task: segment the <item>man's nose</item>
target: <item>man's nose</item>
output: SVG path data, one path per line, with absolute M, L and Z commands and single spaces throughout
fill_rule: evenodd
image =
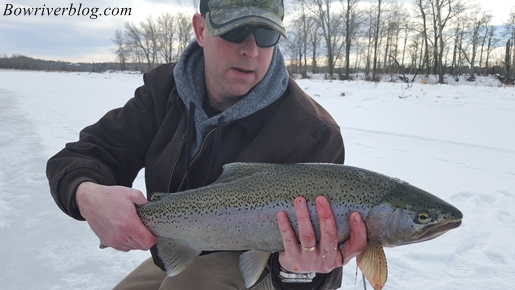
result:
M 258 54 L 258 50 L 259 48 L 256 43 L 255 38 L 253 33 L 250 33 L 248 37 L 246 39 L 241 45 L 240 51 L 242 55 L 245 55 L 252 58 L 256 57 Z

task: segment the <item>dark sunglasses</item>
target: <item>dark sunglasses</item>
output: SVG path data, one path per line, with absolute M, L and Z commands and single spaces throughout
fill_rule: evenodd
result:
M 264 27 L 260 27 L 242 26 L 234 29 L 224 34 L 220 35 L 221 38 L 230 42 L 237 43 L 243 43 L 251 33 L 254 35 L 255 40 L 258 47 L 264 47 L 262 48 L 271 47 L 276 45 L 280 38 L 280 33 L 272 28 Z

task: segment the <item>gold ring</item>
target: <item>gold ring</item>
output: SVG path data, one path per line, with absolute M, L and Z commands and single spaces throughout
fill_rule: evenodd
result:
M 307 248 L 302 246 L 301 245 L 302 250 L 307 252 L 311 252 L 315 250 L 315 246 Z

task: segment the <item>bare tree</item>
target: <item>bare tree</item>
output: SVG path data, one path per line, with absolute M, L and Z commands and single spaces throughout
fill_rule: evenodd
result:
M 290 73 L 300 73 L 304 79 L 305 75 L 302 74 L 302 60 L 305 49 L 304 49 L 302 40 L 303 28 L 298 24 L 302 24 L 302 16 L 298 16 L 298 18 L 294 19 L 291 24 L 288 28 L 288 39 L 280 43 L 283 49 L 284 53 L 290 56 Z
M 372 79 L 373 80 L 375 81 L 377 77 L 377 67 L 378 59 L 379 47 L 380 37 L 381 17 L 384 1 L 382 0 L 377 0 L 377 8 L 375 11 L 374 35 L 373 37 L 374 47 L 373 58 Z
M 365 73 L 366 79 L 370 79 L 370 75 L 372 58 L 372 53 L 374 41 L 375 21 L 375 9 L 371 6 L 365 10 L 365 22 L 363 34 L 363 38 L 366 39 Z
M 435 67 L 434 73 L 438 73 L 438 83 L 444 83 L 443 70 L 443 56 L 445 44 L 444 35 L 444 31 L 449 20 L 464 12 L 466 8 L 464 0 L 428 0 L 432 10 L 432 18 L 434 38 L 434 51 Z
M 464 20 L 460 17 L 459 16 L 453 29 L 454 38 L 453 53 L 451 64 L 452 68 L 451 74 L 457 79 L 458 77 L 459 71 L 458 67 L 462 64 L 459 64 L 459 58 L 461 54 L 461 50 L 460 49 L 462 46 L 462 42 L 464 33 L 463 29 L 464 25 Z
M 116 46 L 116 50 L 114 52 L 116 55 L 117 60 L 120 64 L 120 68 L 123 72 L 126 68 L 126 63 L 128 59 L 128 53 L 126 47 L 126 42 L 123 31 L 121 30 L 117 30 L 116 29 L 114 38 L 112 40 Z
M 145 44 L 144 35 L 140 28 L 135 24 L 131 22 L 125 22 L 124 25 L 125 25 L 127 41 L 127 47 L 131 55 L 134 62 L 139 63 L 141 62 L 141 58 L 147 56 L 147 59 L 149 59 L 149 48 Z
M 147 62 L 147 70 L 152 68 L 156 62 L 157 58 L 157 50 L 158 46 L 157 41 L 157 30 L 156 26 L 151 17 L 147 17 L 146 22 L 140 22 L 140 27 L 133 23 L 129 22 L 125 22 L 126 34 L 127 39 L 127 43 L 132 52 L 134 60 L 141 61 L 141 57 L 145 58 Z
M 148 16 L 145 22 L 141 21 L 140 25 L 143 32 L 143 36 L 145 43 L 145 45 L 148 49 L 147 59 L 148 63 L 148 69 L 153 68 L 158 62 L 158 53 L 159 49 L 158 34 L 158 27 L 157 22 L 155 22 L 152 16 Z
M 159 52 L 161 56 L 166 63 L 172 63 L 174 56 L 174 43 L 177 29 L 174 16 L 168 12 L 159 15 L 157 20 L 158 26 L 158 34 Z
M 490 63 L 489 62 L 491 54 L 494 49 L 499 46 L 500 39 L 496 36 L 496 33 L 497 27 L 493 25 L 488 25 L 485 34 L 487 40 L 486 49 L 486 58 L 484 68 L 484 75 L 488 75 L 490 67 Z
M 176 16 L 176 23 L 178 30 L 178 42 L 177 59 L 179 56 L 185 49 L 192 39 L 193 29 L 191 21 L 191 18 L 187 15 L 182 13 L 178 13 Z
M 429 50 L 430 46 L 429 45 L 430 38 L 429 40 L 428 29 L 428 17 L 426 12 L 429 8 L 429 0 L 414 0 L 414 2 L 418 9 L 418 13 L 419 11 L 421 13 L 417 16 L 420 16 L 422 21 L 422 26 L 421 33 L 423 38 L 424 44 L 424 49 L 425 47 L 423 54 L 424 62 L 427 66 L 426 71 L 426 75 L 427 77 L 430 73 Z
M 402 25 L 401 29 L 403 30 L 404 34 L 404 41 L 402 47 L 402 53 L 401 64 L 402 68 L 405 68 L 405 59 L 408 42 L 410 34 L 411 26 L 411 22 L 407 21 L 405 21 L 405 22 L 400 25 Z
M 302 2 L 300 6 L 300 13 L 296 17 L 293 22 L 293 27 L 292 31 L 293 37 L 292 41 L 295 41 L 295 45 L 297 53 L 298 59 L 298 66 L 299 72 L 303 78 L 307 78 L 307 64 L 308 44 L 309 34 L 310 36 L 311 25 L 310 20 L 308 16 L 305 12 L 305 6 Z
M 481 10 L 480 6 L 476 6 L 474 10 L 471 11 L 469 21 L 469 28 L 467 29 L 469 33 L 470 50 L 468 53 L 465 51 L 463 52 L 470 64 L 471 69 L 470 74 L 469 80 L 474 81 L 475 77 L 476 70 L 475 69 L 477 51 L 480 44 L 480 32 L 490 21 L 492 17 L 491 15 Z
M 510 43 L 509 48 L 510 46 L 510 51 L 506 51 L 506 53 L 511 55 L 511 57 L 504 60 L 506 63 L 505 65 L 510 67 L 509 75 L 514 75 L 514 73 L 513 69 L 515 66 L 515 45 L 512 44 L 515 43 L 515 6 L 511 8 L 511 9 L 508 21 L 506 25 L 505 26 L 505 35 L 509 37 Z
M 319 49 L 318 51 L 320 41 L 318 36 L 320 31 L 320 27 L 318 26 L 316 21 L 312 18 L 309 18 L 312 25 L 311 28 L 312 26 L 311 32 L 309 36 L 311 47 L 311 56 L 312 60 L 311 62 L 312 68 L 312 72 L 313 74 L 317 72 L 317 59 L 319 56 Z
M 398 74 L 402 68 L 402 67 L 398 60 L 399 58 L 400 44 L 401 32 L 406 24 L 409 17 L 406 13 L 402 6 L 397 3 L 393 3 L 393 7 L 385 13 L 386 28 L 386 43 L 384 53 L 384 68 L 390 72 L 392 79 L 394 73 Z
M 348 80 L 350 77 L 350 55 L 352 43 L 352 40 L 355 39 L 358 28 L 358 20 L 357 5 L 359 0 L 340 0 L 342 4 L 345 24 L 345 74 L 344 79 Z
M 322 32 L 326 45 L 327 56 L 327 60 L 329 72 L 329 78 L 334 78 L 334 68 L 337 58 L 338 51 L 334 51 L 338 48 L 338 37 L 336 32 L 341 24 L 341 20 L 336 17 L 336 19 L 332 19 L 336 16 L 331 12 L 332 0 L 302 0 L 315 17 Z
M 511 59 L 510 55 L 511 49 L 511 42 L 510 44 L 511 39 L 508 39 L 507 43 L 506 44 L 505 64 L 505 70 L 506 74 L 504 83 L 511 83 Z

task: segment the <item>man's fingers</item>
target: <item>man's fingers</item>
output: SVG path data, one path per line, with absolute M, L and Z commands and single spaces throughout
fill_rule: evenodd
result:
M 316 204 L 317 214 L 320 226 L 320 244 L 319 248 L 322 256 L 322 261 L 321 265 L 325 270 L 325 272 L 329 272 L 334 268 L 342 265 L 342 257 L 338 248 L 338 236 L 333 213 L 326 198 L 320 195 L 316 200 Z
M 355 257 L 362 252 L 365 248 L 367 244 L 367 234 L 366 227 L 359 213 L 353 212 L 349 219 L 350 231 L 351 229 L 350 237 L 344 244 L 344 264 L 347 264 L 351 259 Z
M 294 202 L 294 206 L 298 223 L 299 237 L 301 245 L 305 251 L 314 251 L 312 250 L 316 245 L 316 238 L 311 219 L 309 211 L 307 206 L 306 201 L 303 197 L 297 197 Z
M 157 237 L 155 237 L 141 222 L 141 225 L 134 229 L 134 233 L 131 234 L 131 237 L 138 245 L 137 249 L 144 250 L 144 251 L 149 249 L 154 245 L 155 245 L 157 241 Z
M 131 238 L 128 236 L 116 236 L 118 237 L 113 237 L 108 241 L 101 241 L 101 246 L 108 247 L 115 249 L 119 251 L 127 252 L 131 250 L 138 249 L 140 248 L 140 245 Z
M 366 228 L 364 223 L 361 219 L 359 213 L 353 213 L 349 221 L 351 230 L 350 238 L 341 246 L 345 246 L 345 251 L 339 250 L 338 243 L 338 234 L 333 214 L 327 198 L 320 196 L 316 199 L 316 209 L 317 219 L 320 226 L 320 239 L 317 244 L 317 240 L 306 200 L 302 197 L 295 198 L 294 207 L 297 220 L 298 232 L 294 231 L 285 212 L 281 212 L 277 214 L 278 225 L 280 230 L 285 250 L 279 254 L 279 262 L 286 270 L 298 273 L 305 273 L 312 272 L 327 273 L 347 262 L 358 254 L 363 251 L 367 243 Z M 345 253 L 345 257 L 341 256 Z
M 281 235 L 286 253 L 288 256 L 293 255 L 298 255 L 298 242 L 295 233 L 292 228 L 286 213 L 280 211 L 277 215 L 278 224 Z
M 332 248 L 336 247 L 338 243 L 338 239 L 335 221 L 332 211 L 326 198 L 320 195 L 316 200 L 317 211 L 318 221 L 319 219 L 321 237 L 320 244 L 327 248 Z
M 138 205 L 140 205 L 148 203 L 148 201 L 144 194 L 140 191 L 139 190 L 135 190 L 131 192 L 130 200 L 135 204 Z

